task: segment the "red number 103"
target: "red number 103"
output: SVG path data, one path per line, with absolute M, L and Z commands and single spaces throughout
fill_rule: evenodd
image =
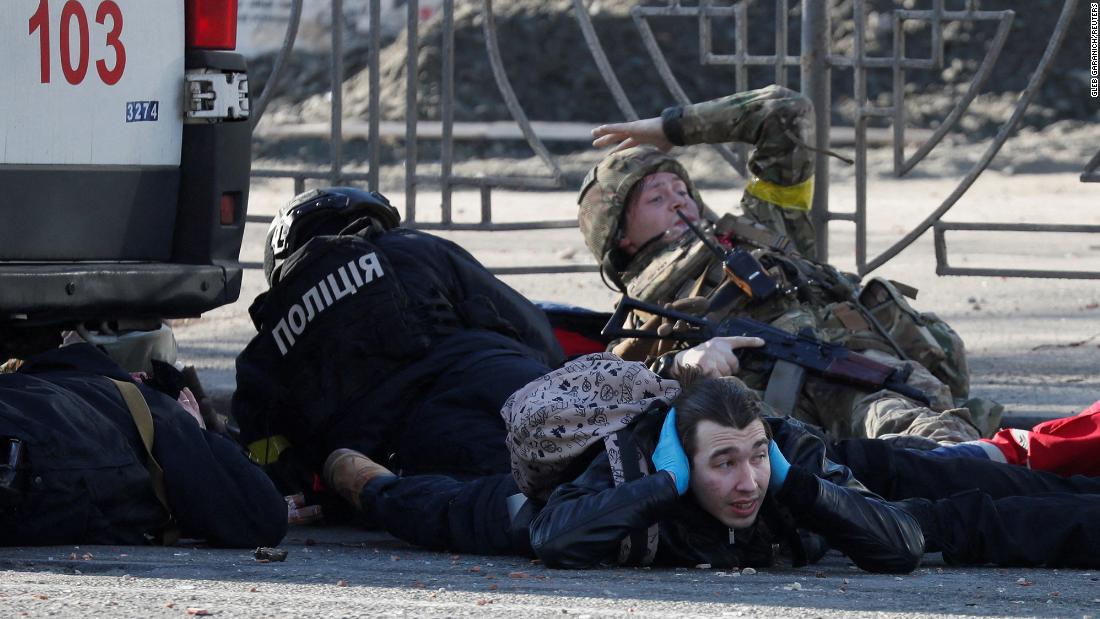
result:
M 62 9 L 59 27 L 61 69 L 68 83 L 75 85 L 82 83 L 88 71 L 90 41 L 88 17 L 82 4 L 77 0 L 67 0 Z M 104 0 L 98 6 L 95 17 L 96 23 L 103 25 L 109 17 L 111 24 L 104 43 L 114 51 L 114 65 L 109 69 L 105 58 L 96 60 L 96 71 L 105 85 L 115 85 L 121 78 L 125 69 L 126 57 L 125 48 L 120 38 L 123 25 L 123 17 L 120 9 L 114 0 Z M 50 30 L 48 0 L 40 0 L 38 8 L 29 20 L 29 34 L 39 33 L 40 74 L 41 83 L 51 83 L 50 44 Z M 75 25 L 77 46 L 75 63 L 71 49 L 72 29 Z

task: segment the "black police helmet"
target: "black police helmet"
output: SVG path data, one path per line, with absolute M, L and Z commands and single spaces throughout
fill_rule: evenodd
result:
M 269 285 L 274 281 L 277 262 L 285 259 L 315 236 L 336 234 L 353 222 L 364 217 L 371 217 L 388 231 L 400 223 L 400 214 L 381 193 L 349 187 L 331 187 L 311 190 L 297 195 L 281 208 L 271 222 L 266 239 L 264 255 L 264 272 Z

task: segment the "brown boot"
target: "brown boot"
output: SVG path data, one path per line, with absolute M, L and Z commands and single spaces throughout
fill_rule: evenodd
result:
M 323 475 L 326 485 L 358 508 L 360 507 L 360 495 L 362 490 L 370 480 L 380 476 L 393 476 L 392 472 L 373 461 L 361 453 L 351 449 L 343 448 L 332 452 L 325 461 L 323 468 Z

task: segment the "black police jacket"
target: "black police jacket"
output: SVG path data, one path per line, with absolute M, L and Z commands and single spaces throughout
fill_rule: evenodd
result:
M 561 362 L 561 352 L 546 317 L 537 307 L 495 277 L 462 248 L 452 242 L 425 233 L 399 228 L 386 231 L 375 223 L 357 233 L 314 237 L 282 264 L 278 282 L 255 300 L 249 311 L 258 333 L 237 359 L 237 387 L 232 407 L 245 445 L 280 435 L 294 445 L 299 459 L 315 471 L 334 447 L 353 447 L 375 458 L 387 458 L 385 450 L 412 407 L 434 388 L 437 377 L 456 367 L 472 367 L 494 355 L 519 355 L 551 367 Z M 504 398 L 523 383 L 508 387 L 498 402 L 483 404 L 497 423 Z
M 768 493 L 756 522 L 750 528 L 733 532 L 700 508 L 689 493 L 680 498 L 671 475 L 663 471 L 615 486 L 606 452 L 596 457 L 580 477 L 557 488 L 530 526 L 533 551 L 548 567 L 583 568 L 619 563 L 622 540 L 657 524 L 658 534 L 655 562 L 667 565 L 690 566 L 706 563 L 716 567 L 770 566 L 774 563 L 773 544 L 786 546 L 795 558 L 795 565 L 816 560 L 830 547 L 842 552 L 863 569 L 876 572 L 905 573 L 914 570 L 923 554 L 924 542 L 920 526 L 911 515 L 874 495 L 858 482 L 847 468 L 826 460 L 824 443 L 796 420 L 769 419 L 775 440 L 792 466 L 780 492 Z M 637 442 L 650 455 L 663 415 L 650 415 L 634 431 L 646 436 Z
M 5 545 L 146 543 L 168 520 L 153 490 L 145 462 L 146 452 L 133 417 L 115 384 L 104 377 L 132 382 L 132 378 L 108 357 L 88 344 L 75 344 L 30 358 L 16 373 L 0 375 L 0 435 L 7 447 L 14 438 L 22 442 L 25 452 L 15 472 L 5 469 L 4 487 L 0 493 L 0 543 Z M 183 537 L 204 539 L 215 545 L 235 547 L 274 546 L 287 531 L 287 504 L 263 471 L 251 463 L 237 444 L 223 436 L 203 430 L 175 399 L 141 383 L 138 387 L 151 412 L 154 430 L 153 455 L 163 470 L 168 505 Z

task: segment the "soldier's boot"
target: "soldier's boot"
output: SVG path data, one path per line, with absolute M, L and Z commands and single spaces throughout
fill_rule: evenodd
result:
M 992 400 L 983 398 L 971 398 L 960 405 L 969 410 L 973 422 L 981 432 L 982 437 L 989 438 L 999 429 L 1005 409 L 1003 405 Z
M 364 487 L 374 478 L 394 475 L 391 471 L 378 464 L 360 452 L 344 448 L 333 451 L 326 460 L 323 467 L 323 476 L 327 486 L 338 493 L 341 497 L 353 504 L 356 508 L 360 508 L 360 496 Z

